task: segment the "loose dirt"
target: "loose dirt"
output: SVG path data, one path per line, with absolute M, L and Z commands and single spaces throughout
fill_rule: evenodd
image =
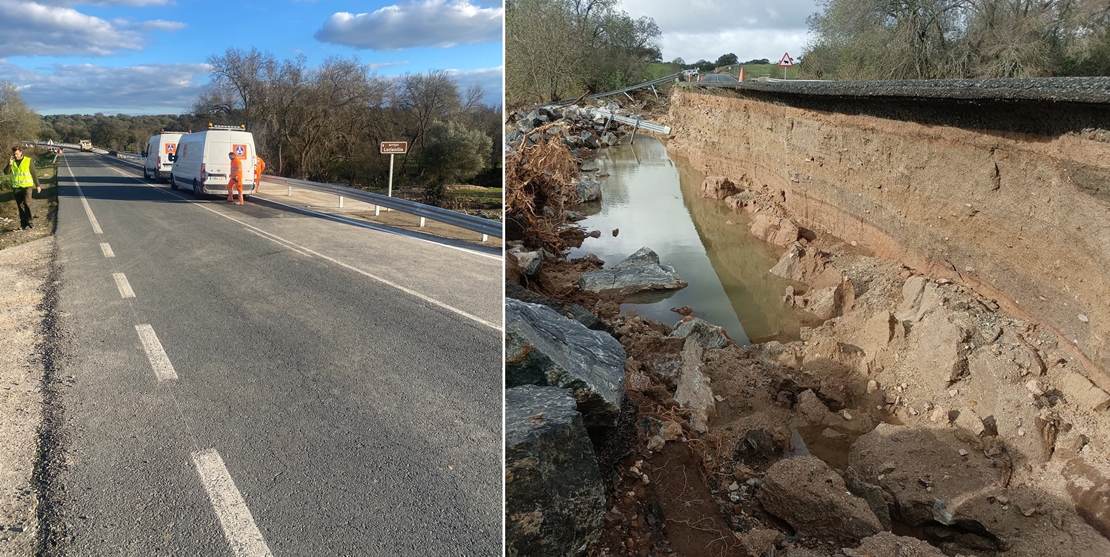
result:
M 39 428 L 43 419 L 43 380 L 45 372 L 41 356 L 43 311 L 41 307 L 50 265 L 53 237 L 44 237 L 36 240 L 0 250 L 0 284 L 6 284 L 5 294 L 0 300 L 0 336 L 3 340 L 0 358 L 0 484 L 0 544 L 0 556 L 27 556 L 33 553 L 38 526 L 37 513 L 39 504 L 38 493 L 32 479 L 38 446 Z M 0 241 L 5 240 L 6 235 L 0 235 Z
M 1082 264 L 1038 278 L 1029 257 L 1004 256 L 1012 265 L 1024 261 L 1030 274 L 1000 286 L 990 286 L 977 271 L 934 265 L 921 255 L 922 243 L 903 242 L 869 222 L 866 209 L 845 215 L 811 190 L 782 194 L 783 181 L 768 161 L 749 157 L 753 137 L 694 140 L 720 124 L 704 111 L 688 116 L 679 152 L 749 188 L 748 204 L 731 203 L 738 210 L 790 218 L 801 227 L 796 248 L 816 254 L 822 273 L 799 277 L 805 287 L 784 294 L 784 304 L 802 304 L 817 312 L 816 295 L 831 275 L 842 283 L 831 318 L 804 331 L 800 341 L 706 350 L 699 368 L 709 378 L 717 408 L 705 434 L 691 429 L 688 410 L 674 401 L 677 373 L 682 366 L 682 340 L 666 338 L 672 327 L 619 311 L 620 298 L 589 295 L 576 290 L 577 276 L 600 265 L 587 258 L 571 261 L 547 257 L 539 276 L 506 275 L 537 292 L 586 307 L 610 324 L 627 353 L 627 397 L 635 406 L 637 436 L 617 466 L 608 471 L 609 500 L 602 537 L 588 552 L 592 555 L 857 555 L 852 547 L 794 529 L 790 516 L 770 516 L 758 501 L 763 476 L 776 460 L 813 453 L 845 479 L 852 496 L 864 498 L 888 531 L 925 541 L 949 556 L 1110 555 L 1110 415 L 1091 361 L 1053 317 L 1064 312 L 1030 310 L 1003 293 L 1043 296 L 1037 308 L 1047 308 L 1056 289 L 1020 291 L 1022 281 L 1042 286 L 1082 276 Z M 787 108 L 748 105 L 735 111 L 739 127 L 801 116 Z M 958 218 L 940 231 L 930 229 L 921 242 L 945 242 L 944 234 L 982 240 L 987 231 Z M 1055 144 L 1028 147 L 1047 160 L 1069 144 L 1078 148 L 1075 157 L 1097 158 L 1100 147 L 1070 136 Z M 978 145 L 964 131 L 918 130 L 954 152 Z M 923 203 L 920 195 L 907 194 L 896 211 L 906 223 L 919 223 L 910 205 Z M 923 219 L 943 220 L 948 207 L 929 206 Z M 1086 300 L 1103 282 L 1090 277 L 1078 298 Z M 991 267 L 990 250 L 974 250 L 978 268 Z M 850 191 L 863 172 L 840 169 Z M 865 547 L 917 544 L 881 538 Z M 834 160 L 849 160 L 855 153 L 845 147 Z M 654 424 L 662 424 L 664 439 L 653 436 Z M 803 142 L 808 124 L 790 138 Z M 1022 143 L 1020 137 L 1006 136 L 1009 147 Z M 748 102 L 710 99 L 710 105 Z M 599 452 L 619 452 L 623 448 L 599 447 Z M 828 515 L 832 527 L 845 517 Z M 876 208 L 872 198 L 857 207 Z M 872 128 L 897 124 L 869 122 Z

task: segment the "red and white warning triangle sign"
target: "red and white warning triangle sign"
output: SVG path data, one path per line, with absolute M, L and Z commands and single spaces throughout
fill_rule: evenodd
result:
M 794 62 L 788 53 L 784 53 L 784 55 L 780 61 L 779 61 L 778 65 L 784 67 L 792 67 L 794 64 Z

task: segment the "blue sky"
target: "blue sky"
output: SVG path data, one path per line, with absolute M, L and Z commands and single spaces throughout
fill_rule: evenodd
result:
M 487 104 L 501 105 L 503 64 L 502 46 L 503 0 L 70 0 L 0 0 L 0 79 L 15 83 L 24 101 L 41 114 L 153 114 L 186 112 L 209 77 L 206 59 L 232 48 L 268 50 L 280 61 L 304 54 L 311 68 L 331 56 L 356 57 L 380 75 L 389 77 L 444 69 L 454 74 L 462 91 L 475 82 L 483 86 Z

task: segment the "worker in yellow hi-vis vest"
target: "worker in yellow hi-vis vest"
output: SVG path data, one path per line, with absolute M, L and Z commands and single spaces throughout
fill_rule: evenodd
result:
M 243 178 L 242 163 L 235 152 L 229 152 L 230 166 L 228 189 L 228 196 L 227 201 L 230 202 L 234 201 L 233 193 L 237 188 L 238 196 L 237 204 L 243 205 Z
M 13 191 L 19 214 L 21 230 L 33 228 L 30 204 L 32 198 L 31 189 L 35 188 L 35 193 L 41 193 L 41 189 L 33 162 L 29 157 L 23 157 L 22 147 L 17 145 L 12 148 L 12 155 L 3 170 L 3 174 L 11 176 Z

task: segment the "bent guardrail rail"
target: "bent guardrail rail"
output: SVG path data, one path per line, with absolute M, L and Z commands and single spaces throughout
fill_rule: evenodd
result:
M 414 215 L 424 219 L 429 219 L 480 233 L 485 241 L 485 235 L 503 239 L 503 227 L 501 222 L 495 221 L 450 210 L 343 186 L 313 182 L 304 180 L 265 175 L 262 181 L 269 184 L 282 185 L 337 195 L 342 207 L 342 199 L 348 198 Z M 108 157 L 118 163 L 141 169 L 143 165 L 124 159 Z

